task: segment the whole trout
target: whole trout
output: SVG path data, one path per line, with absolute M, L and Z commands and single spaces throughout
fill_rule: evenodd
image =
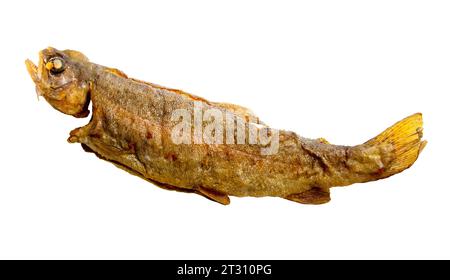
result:
M 263 123 L 246 108 L 231 104 L 211 102 L 184 92 L 129 78 L 119 70 L 91 63 L 82 53 L 71 50 L 60 51 L 53 48 L 48 48 L 40 51 L 38 67 L 27 59 L 27 69 L 36 86 L 37 96 L 43 96 L 51 106 L 63 113 L 77 117 L 86 117 L 90 114 L 88 105 L 92 101 L 92 115 L 89 123 L 70 132 L 69 143 L 80 143 L 85 151 L 91 152 L 125 170 L 167 189 L 196 193 L 223 204 L 230 204 L 229 195 L 241 197 L 245 196 L 260 197 L 266 196 L 279 197 L 305 204 L 321 204 L 330 201 L 330 188 L 386 178 L 407 169 L 415 162 L 427 142 L 422 140 L 422 117 L 419 112 L 397 123 L 376 137 L 363 144 L 351 147 L 332 145 L 322 138 L 314 140 L 301 137 L 292 132 L 271 129 Z

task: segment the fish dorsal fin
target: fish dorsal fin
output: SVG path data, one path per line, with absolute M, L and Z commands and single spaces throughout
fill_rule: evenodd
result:
M 106 71 L 112 74 L 119 76 L 119 77 L 128 78 L 128 77 L 125 73 L 120 70 L 113 68 L 107 68 Z

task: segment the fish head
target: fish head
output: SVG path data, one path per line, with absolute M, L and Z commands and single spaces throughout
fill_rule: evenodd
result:
M 54 48 L 49 47 L 39 52 L 39 61 L 37 66 L 30 60 L 26 60 L 26 66 L 29 73 L 36 86 L 36 90 L 38 97 L 43 96 L 49 104 L 60 112 L 77 117 L 86 117 L 89 113 L 88 107 L 90 100 L 90 94 L 92 71 L 93 66 L 89 61 L 86 56 L 79 52 L 71 50 L 60 51 Z

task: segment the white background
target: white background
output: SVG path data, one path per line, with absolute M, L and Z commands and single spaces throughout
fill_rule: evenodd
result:
M 0 51 L 1 102 L 0 258 L 176 259 L 181 258 L 257 259 L 450 258 L 450 207 L 449 158 L 450 22 L 450 5 L 448 1 L 207 1 L 2 1 L 0 9 L 1 40 Z M 38 101 L 23 62 L 27 57 L 36 61 L 38 51 L 50 45 L 61 49 L 70 48 L 82 51 L 94 62 L 121 69 L 130 76 L 171 87 L 182 89 L 214 101 L 230 102 L 250 107 L 271 127 L 293 130 L 306 137 L 325 137 L 332 143 L 353 145 L 364 142 L 400 119 L 416 112 L 424 113 L 425 136 L 429 144 L 415 165 L 404 173 L 385 180 L 332 190 L 332 202 L 321 206 L 307 206 L 276 198 L 233 198 L 230 206 L 225 207 L 196 195 L 165 191 L 123 171 L 66 141 L 70 130 L 87 123 L 88 119 L 76 119 L 53 110 L 44 100 Z

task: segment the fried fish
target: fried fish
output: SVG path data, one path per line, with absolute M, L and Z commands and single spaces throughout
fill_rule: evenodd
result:
M 26 65 L 29 73 L 36 86 L 37 95 L 44 97 L 49 104 L 62 113 L 82 118 L 90 115 L 89 104 L 93 103 L 90 122 L 85 126 L 72 130 L 68 139 L 69 143 L 80 143 L 85 151 L 91 152 L 125 170 L 166 189 L 196 193 L 225 205 L 230 203 L 229 196 L 278 197 L 305 204 L 321 204 L 330 201 L 330 188 L 382 179 L 398 173 L 412 166 L 425 146 L 427 141 L 423 141 L 422 115 L 418 113 L 410 116 L 395 124 L 374 138 L 360 145 L 354 146 L 332 145 L 324 139 L 310 139 L 301 137 L 292 132 L 272 129 L 263 123 L 249 109 L 233 104 L 211 102 L 185 92 L 130 78 L 119 70 L 92 63 L 82 53 L 71 50 L 60 51 L 52 47 L 40 51 L 38 66 L 27 60 Z M 184 117 L 184 122 L 176 122 Z

